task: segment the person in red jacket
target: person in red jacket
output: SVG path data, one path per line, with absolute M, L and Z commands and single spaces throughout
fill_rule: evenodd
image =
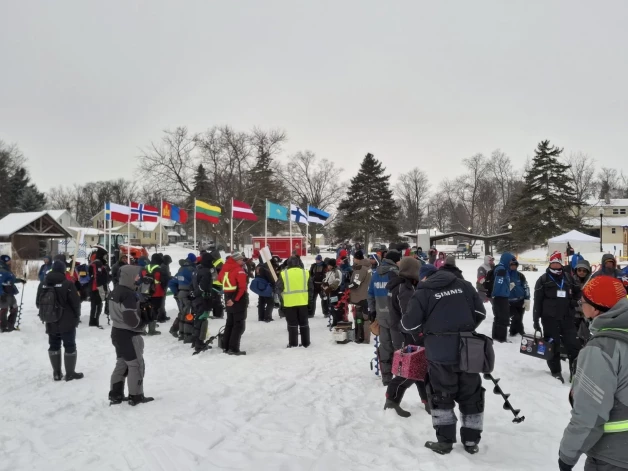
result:
M 227 258 L 218 276 L 218 280 L 222 283 L 227 315 L 223 339 L 223 352 L 232 355 L 245 355 L 246 352 L 240 350 L 240 343 L 241 337 L 245 330 L 245 324 L 249 299 L 247 291 L 247 275 L 243 267 L 245 258 L 242 253 L 236 252 Z

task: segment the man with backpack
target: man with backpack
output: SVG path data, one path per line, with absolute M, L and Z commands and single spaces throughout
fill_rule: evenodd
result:
M 196 268 L 196 255 L 192 253 L 188 253 L 187 258 L 179 261 L 180 267 L 176 275 L 170 281 L 168 286 L 175 296 L 179 311 L 178 315 L 172 325 L 170 332 L 173 336 L 178 337 L 178 340 L 184 340 L 185 320 L 185 316 L 192 311 L 192 301 L 191 296 L 193 293 L 193 278 Z M 192 336 L 190 331 L 188 335 Z
M 251 283 L 250 287 L 253 292 L 258 295 L 258 321 L 268 323 L 273 321 L 272 315 L 274 308 L 274 295 L 276 283 L 270 268 L 264 263 L 262 261 L 260 256 L 260 261 L 255 270 L 255 277 Z
M 172 263 L 172 259 L 170 255 L 162 256 L 162 264 L 160 265 L 162 277 L 161 282 L 162 286 L 164 286 L 164 290 L 167 291 L 167 288 L 172 277 L 170 269 L 170 264 Z M 166 303 L 166 296 L 163 296 L 161 305 L 159 309 L 158 317 L 157 321 L 160 323 L 164 323 L 171 319 L 168 317 L 165 305 Z
M 56 260 L 38 288 L 36 299 L 36 305 L 39 310 L 39 317 L 46 325 L 46 332 L 49 338 L 49 357 L 53 372 L 53 381 L 59 381 L 63 379 L 61 367 L 61 350 L 62 342 L 64 348 L 65 380 L 70 381 L 76 379 L 82 379 L 84 375 L 75 371 L 77 359 L 76 342 L 76 328 L 79 322 L 81 301 L 78 293 L 73 283 L 65 277 L 66 267 L 64 262 Z
M 201 261 L 192 277 L 192 285 L 194 290 L 193 313 L 193 319 L 191 324 L 192 330 L 192 334 L 189 338 L 186 332 L 190 332 L 190 321 L 189 316 L 184 319 L 184 343 L 191 341 L 193 348 L 200 352 L 205 346 L 204 341 L 206 336 L 208 325 L 208 320 L 212 307 L 212 302 L 214 282 L 217 278 L 217 273 L 213 266 L 213 258 L 210 253 L 204 252 L 201 256 Z
M 162 303 L 166 293 L 167 285 L 162 284 L 162 280 L 166 277 L 162 274 L 161 267 L 163 260 L 163 255 L 156 253 L 152 255 L 150 263 L 141 271 L 140 288 L 141 301 L 144 305 L 140 307 L 149 311 L 151 320 L 148 324 L 148 335 L 159 335 L 162 333 L 156 330 L 157 320 Z
M 144 396 L 143 381 L 145 375 L 144 350 L 144 341 L 141 335 L 145 324 L 152 320 L 146 311 L 138 310 L 138 300 L 135 281 L 139 276 L 139 267 L 126 265 L 121 268 L 119 274 L 119 282 L 112 292 L 110 297 L 111 319 L 112 323 L 111 338 L 116 351 L 116 365 L 111 376 L 109 398 L 111 405 L 119 404 L 126 399 L 124 395 L 125 378 L 128 385 L 129 394 L 128 403 L 133 406 L 153 401 L 153 398 Z
M 26 284 L 26 280 L 18 278 L 11 272 L 11 257 L 7 255 L 0 255 L 0 332 L 9 332 L 14 331 L 18 312 L 18 304 L 15 296 L 20 292 L 14 284 L 18 283 Z
M 628 469 L 628 450 L 626 443 L 628 428 L 628 364 L 624 361 L 628 356 L 628 301 L 623 283 L 612 276 L 600 276 L 590 279 L 583 289 L 581 304 L 584 317 L 592 319 L 591 330 L 593 336 L 579 353 L 577 370 L 569 397 L 573 408 L 570 421 L 565 430 L 559 449 L 559 470 L 571 471 L 583 453 L 587 455 L 584 471 L 618 471 Z
M 437 442 L 426 441 L 426 447 L 439 454 L 447 454 L 451 452 L 456 441 L 457 418 L 454 409 L 457 402 L 460 410 L 461 422 L 460 436 L 465 451 L 471 454 L 477 454 L 483 428 L 484 399 L 485 393 L 480 374 L 467 372 L 460 369 L 460 334 L 473 332 L 485 318 L 485 308 L 473 286 L 449 271 L 439 270 L 416 286 L 416 290 L 409 302 L 401 322 L 402 329 L 413 335 L 423 334 L 426 355 L 429 367 L 429 382 L 431 390 L 431 411 L 433 426 L 436 432 Z

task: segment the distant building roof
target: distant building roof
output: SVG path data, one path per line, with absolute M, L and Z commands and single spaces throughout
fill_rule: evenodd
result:
M 610 199 L 607 205 L 604 199 L 594 198 L 595 199 L 590 199 L 585 202 L 589 206 L 600 206 L 604 207 L 623 206 L 628 206 L 628 199 Z
M 10 237 L 17 232 L 41 218 L 47 215 L 64 231 L 61 233 L 50 234 L 51 238 L 57 237 L 72 236 L 67 230 L 60 225 L 53 216 L 46 211 L 41 211 L 39 212 L 11 213 L 0 220 L 0 237 Z M 46 234 L 40 234 L 43 236 Z
M 623 227 L 628 226 L 628 217 L 612 217 L 604 216 L 602 219 L 602 227 Z M 588 227 L 600 227 L 600 217 L 589 217 L 583 219 L 583 224 Z
M 180 237 L 182 236 L 178 233 L 173 231 L 171 232 L 169 232 L 168 235 L 170 237 Z

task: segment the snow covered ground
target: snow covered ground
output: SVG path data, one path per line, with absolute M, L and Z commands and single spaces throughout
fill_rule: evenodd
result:
M 34 303 L 35 283 L 26 285 L 21 332 L 0 335 L 2 362 L 0 389 L 0 470 L 148 470 L 383 470 L 556 470 L 559 442 L 569 418 L 568 387 L 552 379 L 544 362 L 520 354 L 517 337 L 512 344 L 496 345 L 497 363 L 494 376 L 500 377 L 503 390 L 511 394 L 511 403 L 527 417 L 522 424 L 513 424 L 511 413 L 502 409 L 502 397 L 492 394 L 493 383 L 487 382 L 485 429 L 479 454 L 471 457 L 458 444 L 449 456 L 439 456 L 424 448 L 424 441 L 435 439 L 430 418 L 424 411 L 415 388 L 408 391 L 402 405 L 414 415 L 404 420 L 391 411 L 383 411 L 385 389 L 369 367 L 374 348 L 366 345 L 336 345 L 319 310 L 312 322 L 312 347 L 286 350 L 287 334 L 283 319 L 269 324 L 257 322 L 256 296 L 252 293 L 247 328 L 242 341 L 245 357 L 230 357 L 215 349 L 193 357 L 192 350 L 166 333 L 170 325 L 162 325 L 163 336 L 146 338 L 146 394 L 156 397 L 153 403 L 132 407 L 125 404 L 110 407 L 107 398 L 115 356 L 105 319 L 105 331 L 87 327 L 88 306 L 83 306 L 83 322 L 77 331 L 78 369 L 86 375 L 82 381 L 53 383 L 47 352 L 47 336 L 37 318 Z M 458 261 L 467 279 L 473 280 L 479 260 Z M 479 330 L 490 335 L 492 314 Z M 532 331 L 532 313 L 525 313 L 525 328 Z M 210 330 L 214 334 L 223 322 L 211 319 Z M 532 286 L 541 272 L 525 274 Z M 169 314 L 175 315 L 174 299 L 168 298 Z M 175 262 L 185 253 L 172 253 Z

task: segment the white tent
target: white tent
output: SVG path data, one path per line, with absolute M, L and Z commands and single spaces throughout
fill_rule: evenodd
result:
M 573 230 L 565 234 L 552 238 L 548 240 L 548 255 L 556 251 L 563 253 L 565 253 L 567 248 L 567 243 L 569 243 L 576 253 L 580 252 L 581 254 L 600 252 L 600 239 L 580 232 L 575 230 Z

